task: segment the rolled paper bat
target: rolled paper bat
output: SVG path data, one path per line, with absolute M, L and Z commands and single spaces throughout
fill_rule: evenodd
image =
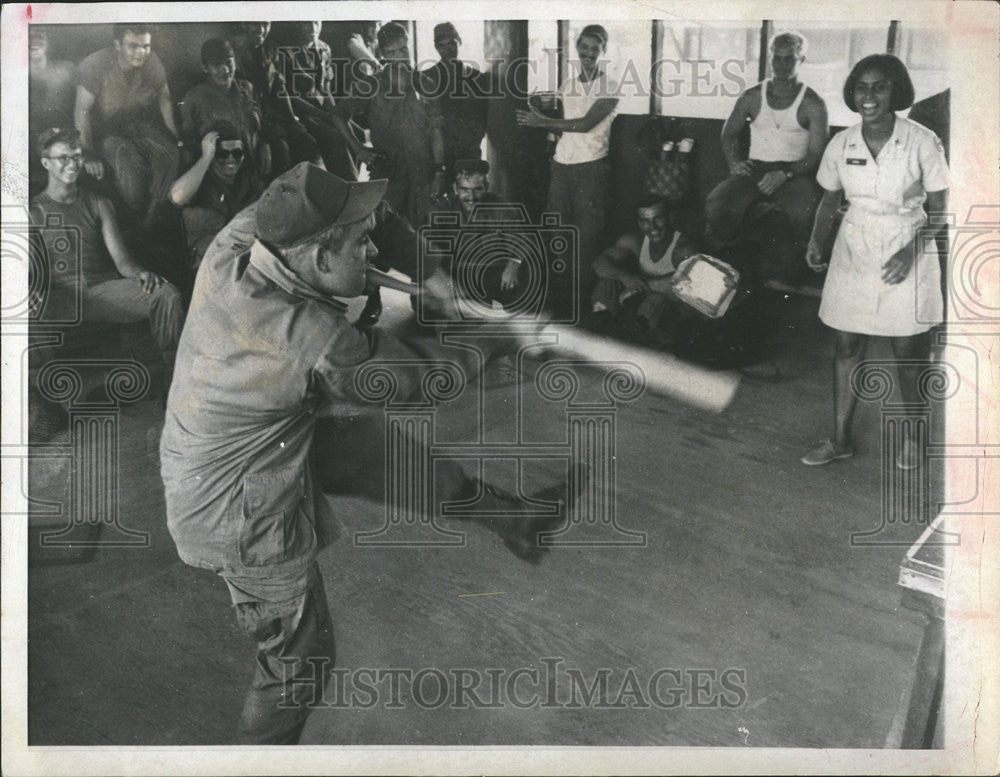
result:
M 685 361 L 664 351 L 650 349 L 584 331 L 576 327 L 549 324 L 541 333 L 552 336 L 556 342 L 542 346 L 547 351 L 581 360 L 599 369 L 605 364 L 627 362 L 639 368 L 644 376 L 647 391 L 662 396 L 669 397 L 711 412 L 721 412 L 731 403 L 739 383 L 739 375 L 731 372 L 713 371 Z
M 644 375 L 647 390 L 658 395 L 669 397 L 712 412 L 721 412 L 731 403 L 739 383 L 739 377 L 736 373 L 710 370 L 687 362 L 666 352 L 645 348 L 584 331 L 576 327 L 549 324 L 543 326 L 538 333 L 552 336 L 553 342 L 541 346 L 546 352 L 575 358 L 599 368 L 604 364 L 628 362 L 638 367 Z M 420 293 L 419 285 L 399 279 L 370 266 L 366 270 L 368 281 L 412 296 Z
M 411 295 L 417 295 L 420 291 L 420 287 L 416 284 L 399 279 L 368 264 L 366 271 L 366 277 L 369 283 L 373 283 L 379 286 L 399 291 Z

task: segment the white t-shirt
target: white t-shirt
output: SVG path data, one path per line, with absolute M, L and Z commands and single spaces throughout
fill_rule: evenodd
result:
M 608 156 L 610 131 L 617 109 L 613 110 L 588 132 L 563 132 L 555 149 L 554 159 L 557 163 L 570 165 L 595 161 Z M 603 98 L 618 98 L 617 85 L 605 72 L 588 83 L 582 83 L 577 76 L 566 80 L 560 87 L 559 92 L 562 98 L 564 119 L 574 119 L 584 117 L 596 101 Z

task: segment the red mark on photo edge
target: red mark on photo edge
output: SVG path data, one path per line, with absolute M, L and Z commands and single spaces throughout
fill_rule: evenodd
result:
M 30 4 L 25 7 L 26 8 L 25 12 L 27 20 L 30 22 L 32 18 L 32 9 Z

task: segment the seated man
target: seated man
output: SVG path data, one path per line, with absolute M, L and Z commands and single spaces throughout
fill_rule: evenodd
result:
M 460 226 L 469 224 L 477 205 L 501 204 L 505 202 L 501 197 L 489 191 L 489 163 L 483 160 L 476 158 L 457 161 L 454 166 L 454 179 L 451 192 L 431 206 L 428 218 L 440 213 L 457 213 Z M 515 291 L 519 284 L 519 275 L 522 261 L 512 251 L 509 256 L 483 267 L 482 274 L 468 267 L 460 269 L 452 264 L 448 268 L 459 291 L 470 298 L 483 303 L 495 301 L 507 306 L 515 297 Z M 508 211 L 495 212 L 491 209 L 480 210 L 476 223 L 489 223 L 508 216 Z M 469 282 L 474 279 L 481 283 L 479 289 L 469 288 Z
M 376 227 L 371 237 L 379 252 L 379 259 L 374 262 L 380 270 L 396 269 L 423 281 L 438 268 L 428 261 L 421 268 L 417 252 L 417 235 L 413 228 L 384 200 L 376 214 Z M 502 199 L 489 191 L 488 162 L 478 159 L 458 160 L 454 166 L 452 192 L 431 205 L 429 214 L 456 213 L 460 224 L 467 224 L 476 205 L 504 203 Z M 495 263 L 490 265 L 479 279 L 484 283 L 479 290 L 470 289 L 465 281 L 468 275 L 456 273 L 454 267 L 445 268 L 451 273 L 452 279 L 466 296 L 487 304 L 492 300 L 509 305 L 519 282 L 520 260 L 513 256 L 501 265 Z M 369 290 L 367 302 L 357 323 L 363 328 L 377 323 L 382 308 L 379 288 L 375 286 Z M 489 219 L 492 214 L 485 212 L 482 216 Z M 484 290 L 489 300 L 481 299 Z
M 180 208 L 193 269 L 197 269 L 206 250 L 218 232 L 242 209 L 256 200 L 264 189 L 252 165 L 246 161 L 246 149 L 241 135 L 235 126 L 227 121 L 221 120 L 212 123 L 201 141 L 201 155 L 194 165 L 173 184 L 170 193 L 171 203 Z
M 673 291 L 672 276 L 685 260 L 699 253 L 698 247 L 675 227 L 667 204 L 661 199 L 652 197 L 640 202 L 637 209 L 639 231 L 625 234 L 595 259 L 594 268 L 599 278 L 593 293 L 591 327 L 602 332 L 620 335 L 713 367 L 744 366 L 754 361 L 759 312 L 755 297 L 749 293 L 744 267 L 736 266 L 742 277 L 736 295 L 725 314 L 719 319 L 709 318 L 678 297 Z
M 43 228 L 51 216 L 59 216 L 62 229 L 39 229 L 46 251 L 55 305 L 81 294 L 84 320 L 131 324 L 147 319 L 166 364 L 172 366 L 184 319 L 182 300 L 179 291 L 159 275 L 144 268 L 132 257 L 123 240 L 111 201 L 78 184 L 84 157 L 78 134 L 74 129 L 48 129 L 38 139 L 42 165 L 48 173 L 47 188 L 31 200 L 31 219 L 33 224 Z M 78 257 L 66 257 L 65 231 L 67 227 L 78 231 L 79 276 L 74 273 Z M 60 264 L 72 269 L 60 274 Z M 58 261 L 62 255 L 70 261 Z
M 226 121 L 237 129 L 244 151 L 251 156 L 250 162 L 262 176 L 267 174 L 271 164 L 270 149 L 265 146 L 257 147 L 261 125 L 261 114 L 252 85 L 248 81 L 236 77 L 236 65 L 234 51 L 228 42 L 220 38 L 211 38 L 204 43 L 201 49 L 202 68 L 206 75 L 205 80 L 188 91 L 180 102 L 181 132 L 187 149 L 195 151 L 211 125 L 218 121 Z
M 237 72 L 250 83 L 261 110 L 261 139 L 268 145 L 271 155 L 271 176 L 275 176 L 287 170 L 295 163 L 302 161 L 322 164 L 317 144 L 296 116 L 277 60 L 275 48 L 268 39 L 271 28 L 271 22 L 248 22 L 243 24 L 244 34 L 233 41 Z
M 667 203 L 661 198 L 651 197 L 641 201 L 637 207 L 638 231 L 627 232 L 595 259 L 594 270 L 598 277 L 592 296 L 592 326 L 601 331 L 608 331 L 613 327 L 629 334 L 649 333 L 659 318 L 669 292 L 670 279 L 680 262 L 698 252 L 694 245 L 673 226 Z
M 764 273 L 792 280 L 805 272 L 804 255 L 821 192 L 813 178 L 829 136 L 825 102 L 812 89 L 798 81 L 798 68 L 805 59 L 806 41 L 800 33 L 786 32 L 775 35 L 770 44 L 773 78 L 748 89 L 739 98 L 722 131 L 722 147 L 731 175 L 714 188 L 705 202 L 706 240 L 711 252 L 729 261 L 732 254 L 746 252 L 745 239 L 756 243 L 767 266 Z M 749 158 L 741 150 L 741 133 L 748 122 L 750 130 Z
M 172 101 L 162 63 L 151 49 L 151 33 L 144 24 L 115 24 L 113 45 L 88 56 L 79 66 L 74 116 L 82 145 L 87 171 L 96 177 L 101 175 L 100 161 L 95 152 L 111 167 L 119 191 L 135 217 L 151 222 L 176 177 L 181 143 L 174 117 Z

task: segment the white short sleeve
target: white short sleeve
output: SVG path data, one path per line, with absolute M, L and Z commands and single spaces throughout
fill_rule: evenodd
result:
M 839 162 L 843 155 L 846 130 L 843 130 L 833 137 L 826 146 L 816 177 L 817 182 L 824 190 L 837 191 L 844 188 L 841 178 L 839 167 Z
M 928 130 L 920 135 L 917 147 L 918 158 L 920 167 L 923 187 L 926 192 L 935 192 L 949 188 L 949 173 L 942 143 L 934 133 Z

